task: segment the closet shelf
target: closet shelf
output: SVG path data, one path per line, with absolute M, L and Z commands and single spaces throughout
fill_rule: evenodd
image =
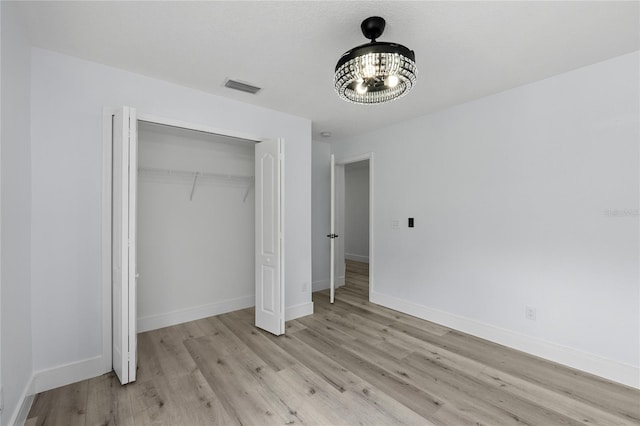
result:
M 155 168 L 150 168 L 140 167 L 138 170 L 139 176 L 143 177 L 172 178 L 193 181 L 196 175 L 198 181 L 210 179 L 241 183 L 252 183 L 255 177 L 251 175 L 241 175 L 233 174 L 215 173 L 195 171 L 179 170 Z
M 193 201 L 196 185 L 209 183 L 211 185 L 220 185 L 247 188 L 242 201 L 245 202 L 251 189 L 254 185 L 254 176 L 250 175 L 242 175 L 204 172 L 183 170 L 179 170 L 139 167 L 138 170 L 138 175 L 141 180 L 153 181 L 167 183 L 177 183 L 190 185 L 189 201 Z

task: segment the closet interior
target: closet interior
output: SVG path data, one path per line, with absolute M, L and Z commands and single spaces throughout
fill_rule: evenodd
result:
M 137 247 L 137 332 L 150 330 L 253 305 L 255 296 L 255 239 L 254 142 L 210 133 L 139 121 L 138 126 Z

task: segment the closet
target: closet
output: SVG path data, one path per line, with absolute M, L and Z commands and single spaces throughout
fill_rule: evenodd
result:
M 137 232 L 137 332 L 146 331 L 254 305 L 255 289 L 255 239 L 254 142 L 225 136 L 140 121 L 138 127 Z
M 104 109 L 105 170 L 104 211 L 108 220 L 103 222 L 104 250 L 111 255 L 103 258 L 111 295 L 111 317 L 105 317 L 106 336 L 111 335 L 111 361 L 113 368 L 122 385 L 136 380 L 137 333 L 210 316 L 255 305 L 255 325 L 276 335 L 284 334 L 284 178 L 284 140 L 262 138 L 144 114 L 137 115 L 135 108 L 126 107 Z

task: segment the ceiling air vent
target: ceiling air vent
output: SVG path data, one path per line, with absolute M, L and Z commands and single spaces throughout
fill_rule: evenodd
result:
M 224 86 L 228 88 L 254 94 L 261 90 L 261 88 L 245 83 L 230 79 L 226 79 Z

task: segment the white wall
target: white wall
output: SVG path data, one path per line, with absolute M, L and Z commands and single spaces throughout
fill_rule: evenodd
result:
M 330 231 L 330 157 L 331 145 L 326 142 L 313 141 L 312 146 L 312 208 L 313 282 L 313 291 L 317 291 L 325 289 L 329 287 L 329 280 L 330 272 L 329 259 L 330 241 L 326 236 Z
M 346 164 L 344 167 L 345 180 L 344 225 L 344 236 L 345 258 L 362 262 L 368 262 L 369 252 L 369 160 Z
M 254 163 L 254 142 L 225 138 L 220 136 L 138 122 L 139 155 L 137 253 L 137 268 L 139 275 L 137 283 L 137 326 L 139 331 L 146 331 L 252 306 L 255 300 L 255 199 L 253 187 Z M 196 172 L 200 172 L 194 188 L 193 184 Z M 235 176 L 230 180 L 222 175 Z
M 375 301 L 619 381 L 639 387 L 639 220 L 639 56 L 636 52 L 353 138 L 332 144 L 337 157 L 375 151 L 375 291 Z M 537 321 L 525 319 L 525 306 L 536 308 Z M 407 228 L 406 217 L 416 217 L 416 228 Z M 401 228 L 393 230 L 391 220 L 400 218 Z
M 309 120 L 237 102 L 150 78 L 40 49 L 32 49 L 32 200 L 32 293 L 34 369 L 39 370 L 61 367 L 69 363 L 66 372 L 99 358 L 102 353 L 102 272 L 101 267 L 102 107 L 128 105 L 144 113 L 265 137 L 283 137 L 285 141 L 285 199 L 286 306 L 299 312 L 312 308 L 310 291 L 311 275 L 311 124 Z M 92 362 L 85 375 L 96 372 Z
M 1 414 L 1 425 L 13 424 L 27 391 L 32 373 L 32 359 L 30 285 L 30 254 L 31 234 L 30 227 L 31 205 L 30 110 L 30 52 L 29 43 L 21 22 L 21 18 L 12 2 L 1 2 L 1 151 L 0 244 L 1 250 L 0 267 L 1 301 L 0 305 L 1 343 L 0 361 L 1 382 L 4 393 L 4 410 Z

